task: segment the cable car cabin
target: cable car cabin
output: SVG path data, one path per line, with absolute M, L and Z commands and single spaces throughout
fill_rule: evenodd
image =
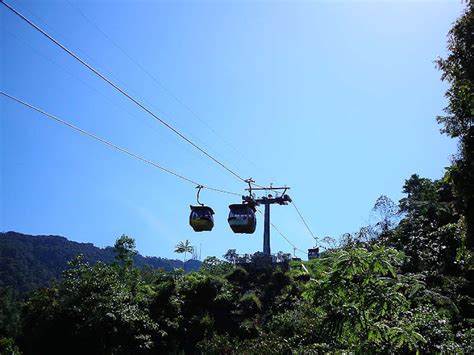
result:
M 320 254 L 319 253 L 319 248 L 317 247 L 315 248 L 308 249 L 308 260 L 310 260 L 314 259 L 319 258 Z
M 251 234 L 255 232 L 256 226 L 256 222 L 255 209 L 251 207 L 247 204 L 234 204 L 229 206 L 230 210 L 228 220 L 229 225 L 234 233 Z
M 190 206 L 191 210 L 189 219 L 189 223 L 195 232 L 210 231 L 213 229 L 214 223 L 213 214 L 214 216 L 214 211 L 210 207 L 204 206 Z

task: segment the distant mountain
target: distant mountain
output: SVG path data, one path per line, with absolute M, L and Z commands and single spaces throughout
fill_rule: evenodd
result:
M 111 264 L 115 259 L 113 247 L 99 248 L 90 243 L 80 243 L 72 241 L 60 236 L 35 236 L 12 232 L 6 233 L 0 233 L 0 287 L 12 287 L 22 293 L 48 284 L 53 280 L 59 280 L 62 272 L 67 267 L 67 263 L 79 254 L 83 254 L 85 261 L 92 263 L 99 261 Z M 156 268 L 162 268 L 168 271 L 183 267 L 183 262 L 179 260 L 154 257 L 144 257 L 139 254 L 134 257 L 135 266 L 142 267 L 146 265 Z M 190 260 L 185 263 L 185 271 L 199 270 L 201 262 L 195 260 Z

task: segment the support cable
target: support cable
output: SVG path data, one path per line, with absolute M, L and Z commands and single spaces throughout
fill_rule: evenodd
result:
M 134 158 L 150 165 L 176 177 L 197 186 L 201 186 L 204 188 L 217 192 L 224 193 L 232 195 L 240 196 L 240 194 L 216 188 L 206 186 L 175 172 L 160 165 L 148 159 L 142 157 L 128 150 L 118 146 L 102 138 L 82 129 L 81 128 L 70 123 L 39 108 L 34 106 L 11 95 L 4 92 L 0 91 L 0 94 L 20 104 L 44 115 L 48 117 L 93 139 L 112 148 L 128 155 Z
M 3 0 L 0 1 L 3 5 L 43 35 L 54 43 L 88 69 L 146 112 L 185 141 L 241 181 L 246 182 L 244 178 L 196 144 L 175 128 L 141 103 L 112 81 L 96 69 L 86 62 L 80 57 L 57 40 L 10 5 Z M 153 162 L 132 153 L 83 130 L 44 111 L 0 91 L 0 93 L 32 109 L 58 121 L 111 147 L 154 166 L 177 177 L 197 185 L 199 184 L 168 169 L 164 168 Z M 169 91 L 136 61 L 100 30 L 96 25 L 97 28 L 118 48 L 148 75 L 167 91 Z M 294 202 L 292 202 L 301 220 L 311 235 L 313 239 L 317 241 L 317 239 Z M 195 116 L 198 116 L 174 95 L 168 92 L 174 99 L 182 105 Z M 207 189 L 239 196 L 238 194 L 214 188 L 206 187 Z M 279 230 L 273 223 L 272 227 L 294 247 L 294 246 Z M 264 187 L 253 182 L 252 184 L 259 187 Z
M 145 106 L 139 101 L 133 97 L 101 73 L 82 59 L 76 54 L 70 50 L 57 40 L 10 5 L 3 0 L 0 0 L 2 4 L 32 27 L 54 43 L 84 66 L 119 92 L 124 96 L 134 103 L 147 113 L 188 143 L 233 175 L 238 179 L 245 183 L 245 179 L 237 173 L 218 160 L 202 148 L 193 142 L 183 134 L 161 118 Z
M 312 237 L 316 242 L 317 244 L 318 240 L 318 239 L 312 231 L 298 208 L 295 203 L 293 199 L 292 201 L 292 204 L 297 212 L 301 220 L 304 224 L 306 228 L 311 235 Z
M 295 244 L 287 237 L 282 233 L 278 227 L 271 222 L 270 223 L 271 227 L 282 237 L 286 240 L 288 244 L 290 244 L 293 248 L 295 250 L 300 252 L 304 254 L 306 254 L 305 252 L 295 246 Z M 257 209 L 258 212 L 263 215 L 263 211 L 262 213 L 260 209 Z
M 203 119 L 192 109 L 158 79 L 127 51 L 113 39 L 87 15 L 81 10 L 81 8 L 69 0 L 66 0 L 72 8 L 73 8 L 88 22 L 106 39 L 129 59 L 159 87 L 166 92 L 167 95 L 173 99 L 192 115 L 208 128 L 214 135 L 220 139 L 237 154 L 239 155 L 256 168 L 258 168 L 256 164 L 245 156 L 233 145 L 227 141 L 210 125 Z
M 143 119 L 130 111 L 126 108 L 119 104 L 115 102 L 96 88 L 88 83 L 64 66 L 60 64 L 44 53 L 34 47 L 19 37 L 15 34 L 6 29 L 4 31 L 16 39 L 19 43 L 35 52 L 39 56 L 46 60 L 55 66 L 60 69 L 66 74 L 72 78 L 76 80 L 89 89 L 93 91 L 100 96 L 114 107 L 118 112 L 125 113 L 133 120 L 139 120 L 145 124 L 149 128 L 158 133 L 157 127 L 148 120 L 148 118 Z
M 288 242 L 294 249 L 295 250 L 304 254 L 304 255 L 308 254 L 306 252 L 296 247 L 281 231 L 278 227 L 271 222 L 270 224 L 274 230 Z

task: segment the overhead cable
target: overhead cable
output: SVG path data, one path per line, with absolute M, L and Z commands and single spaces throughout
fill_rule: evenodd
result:
M 293 199 L 292 202 L 292 204 L 297 212 L 301 220 L 304 224 L 306 228 L 311 235 L 314 240 L 316 241 L 318 240 L 314 233 L 312 231 L 298 208 L 295 203 Z
M 85 61 L 80 57 L 57 40 L 14 8 L 3 0 L 0 0 L 1 3 L 11 11 L 18 16 L 43 35 L 50 40 L 92 72 L 111 86 L 154 118 L 181 138 L 226 170 L 238 179 L 245 183 L 245 179 L 233 170 L 228 167 L 205 150 L 196 144 L 179 131 L 162 119 L 156 114 L 145 106 L 139 101 L 133 97 L 120 87 L 109 79 L 104 75 Z
M 303 253 L 306 253 L 300 249 L 296 247 L 294 243 L 290 241 L 290 239 L 283 234 L 278 227 L 271 222 L 270 223 L 271 227 L 282 237 L 286 240 L 288 244 L 290 244 L 293 248 L 293 249 Z M 258 212 L 263 215 L 263 211 L 262 213 L 260 209 L 257 209 Z
M 271 222 L 270 224 L 275 231 L 282 236 L 291 246 L 292 244 L 293 249 L 300 252 L 304 254 L 307 254 L 304 251 L 296 247 L 281 231 L 276 225 Z
M 189 182 L 196 186 L 203 186 L 203 188 L 217 192 L 240 196 L 240 194 L 216 188 L 210 187 L 195 181 L 160 165 L 148 159 L 142 157 L 128 150 L 118 146 L 104 139 L 66 121 L 43 110 L 17 98 L 7 93 L 0 91 L 0 94 L 20 104 L 44 115 L 58 122 L 83 134 L 112 148 L 128 155 L 134 158 L 150 165 L 176 177 L 182 180 Z
M 3 0 L 0 0 L 3 5 L 39 32 L 50 40 L 92 72 L 134 103 L 174 133 L 226 170 L 242 182 L 247 182 L 244 178 L 210 154 L 160 117 L 104 75 L 85 61 L 80 57 L 57 40 L 10 5 Z M 144 68 L 113 41 L 99 28 L 95 25 L 97 29 L 136 64 L 156 82 L 161 86 L 178 102 L 195 116 L 197 115 L 182 102 L 171 92 L 168 90 Z M 100 141 L 139 159 L 153 165 L 175 176 L 193 183 L 195 182 L 185 177 L 181 176 L 146 159 L 136 156 L 132 153 L 125 150 L 90 134 L 84 131 L 88 135 Z M 27 106 L 75 129 L 81 131 L 78 127 L 68 124 L 45 112 L 8 95 L 1 93 Z M 314 240 L 317 240 L 298 208 L 293 201 L 293 204 L 301 220 Z M 286 239 L 288 239 L 273 225 L 271 226 Z M 211 188 L 207 189 L 228 193 L 227 191 Z M 253 182 L 252 185 L 264 187 Z M 240 196 L 240 194 L 232 193 L 231 194 Z M 202 121 L 199 117 L 196 118 Z
M 192 109 L 158 79 L 127 51 L 106 33 L 101 27 L 82 11 L 80 7 L 73 3 L 73 1 L 67 0 L 70 6 L 73 8 L 88 22 L 106 39 L 121 52 L 131 61 L 171 98 L 173 99 L 192 115 L 208 128 L 214 135 L 220 139 L 237 154 L 255 167 L 258 167 L 255 163 L 245 156 L 236 148 L 231 143 L 227 141 L 210 125 L 203 119 Z

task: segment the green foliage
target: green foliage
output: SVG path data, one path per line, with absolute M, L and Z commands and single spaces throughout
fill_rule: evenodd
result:
M 391 236 L 383 241 L 371 240 L 327 251 L 320 258 L 307 262 L 291 262 L 291 269 L 253 267 L 251 263 L 236 267 L 230 263 L 213 257 L 207 258 L 199 272 L 185 273 L 181 268 L 170 272 L 155 270 L 139 270 L 133 264 L 134 242 L 127 237 L 120 238 L 116 247 L 117 263 L 109 265 L 100 262 L 93 265 L 80 256 L 72 261 L 61 282 L 34 292 L 21 304 L 4 297 L 2 309 L 22 310 L 21 325 L 16 333 L 6 334 L 16 340 L 2 340 L 4 349 L 18 349 L 27 354 L 68 353 L 193 353 L 197 351 L 208 353 L 314 353 L 335 351 L 404 353 L 409 352 L 463 352 L 471 348 L 472 333 L 466 325 L 470 324 L 463 311 L 473 302 L 466 292 L 471 284 L 461 275 L 448 275 L 444 269 L 425 262 L 418 265 L 425 274 L 415 274 L 409 256 L 391 246 L 405 233 L 405 226 L 430 217 L 433 222 L 422 227 L 442 231 L 438 239 L 432 236 L 419 245 L 427 250 L 435 250 L 431 242 L 450 244 L 456 231 L 444 214 L 429 212 L 438 210 L 439 189 L 433 190 L 429 181 L 424 181 L 421 188 L 414 188 L 418 193 L 408 192 L 404 204 L 409 207 L 399 226 L 385 231 Z M 18 317 L 2 317 L 5 324 L 18 324 Z M 425 198 L 435 204 L 426 209 Z M 456 250 L 456 243 L 449 247 Z
M 0 288 L 9 287 L 14 289 L 20 296 L 24 296 L 27 292 L 49 284 L 55 280 L 60 280 L 63 272 L 67 267 L 69 261 L 80 254 L 84 255 L 84 260 L 92 264 L 100 261 L 111 265 L 116 259 L 113 247 L 99 248 L 90 243 L 80 243 L 71 241 L 59 236 L 34 236 L 11 232 L 0 233 Z M 144 257 L 138 254 L 133 256 L 133 263 L 140 268 L 147 266 L 157 269 L 162 268 L 169 271 L 183 266 L 183 261 L 153 257 Z M 185 271 L 194 271 L 199 269 L 200 261 L 190 260 L 184 264 Z
M 31 296 L 25 305 L 24 334 L 24 342 L 28 345 L 27 352 L 44 353 L 101 353 L 106 349 L 114 353 L 145 352 L 154 346 L 152 339 L 161 332 L 147 313 L 147 305 L 150 301 L 149 291 L 137 280 L 130 284 L 120 276 L 119 270 L 111 266 L 101 263 L 91 266 L 79 257 L 71 263 L 71 268 L 64 273 L 64 283 L 49 289 L 40 289 Z M 70 344 L 76 344 L 72 350 Z
M 236 249 L 229 249 L 225 255 L 224 256 L 225 259 L 229 262 L 235 265 L 236 262 L 238 258 L 238 253 L 237 255 Z
M 250 292 L 245 294 L 239 299 L 239 306 L 241 310 L 241 314 L 243 314 L 250 317 L 260 312 L 262 308 L 262 303 L 258 297 L 254 292 Z
M 437 60 L 438 67 L 442 72 L 442 80 L 449 82 L 449 87 L 445 95 L 448 100 L 448 105 L 445 109 L 446 115 L 437 117 L 438 122 L 443 125 L 442 131 L 450 136 L 459 138 L 459 156 L 449 170 L 449 179 L 452 184 L 457 207 L 465 217 L 467 230 L 465 243 L 470 252 L 474 252 L 474 186 L 472 182 L 474 178 L 474 46 L 474 2 L 469 1 L 463 14 L 455 23 L 448 36 L 448 54 L 447 58 Z
M 460 266 L 457 260 L 457 252 L 461 246 L 464 231 L 462 221 L 454 208 L 450 185 L 443 181 L 433 181 L 413 175 L 404 185 L 404 191 L 408 196 L 400 200 L 400 210 L 405 216 L 389 237 L 389 244 L 402 251 L 408 256 L 408 261 L 404 267 L 412 272 L 430 271 L 454 274 L 459 271 Z
M 116 255 L 116 259 L 120 265 L 122 265 L 128 268 L 132 266 L 133 262 L 133 257 L 138 254 L 135 248 L 135 243 L 134 239 L 129 237 L 124 234 L 116 240 L 114 247 L 114 251 Z
M 444 59 L 440 58 L 437 61 L 438 68 L 443 72 L 441 79 L 451 84 L 445 95 L 448 100 L 448 105 L 445 109 L 447 116 L 438 116 L 438 122 L 444 125 L 443 132 L 453 137 L 465 136 L 473 123 L 474 110 L 474 34 L 472 30 L 474 26 L 474 4 L 468 2 L 464 14 L 458 19 L 449 33 L 448 38 L 448 49 L 449 53 L 448 57 Z
M 215 257 L 211 256 L 212 257 L 206 257 L 203 261 L 201 265 L 201 272 L 207 273 L 215 275 L 224 275 L 232 271 L 233 270 L 233 266 L 230 262 L 223 261 Z
M 186 240 L 183 242 L 178 243 L 175 247 L 175 253 L 183 254 L 184 252 L 184 263 L 186 260 L 186 254 L 188 253 L 192 253 L 194 249 L 189 240 Z
M 409 303 L 404 294 L 396 273 L 395 269 L 403 259 L 403 255 L 394 250 L 376 246 L 372 252 L 362 248 L 340 251 L 327 256 L 325 263 L 330 265 L 329 271 L 319 275 L 318 279 L 308 283 L 308 287 L 304 293 L 305 298 L 321 311 L 323 319 L 323 331 L 329 337 L 333 339 L 333 345 L 341 349 L 347 347 L 361 351 L 380 349 L 391 351 L 405 348 L 411 351 L 423 338 L 415 330 L 405 326 L 401 327 L 399 315 L 409 309 Z
M 16 292 L 11 288 L 0 288 L 0 338 L 4 337 L 9 338 L 13 338 L 17 336 L 20 328 L 20 324 L 21 318 L 20 311 L 21 303 Z
M 433 181 L 413 174 L 403 185 L 404 196 L 397 206 L 383 194 L 376 202 L 373 212 L 377 214 L 376 225 L 363 227 L 356 233 L 343 235 L 341 247 L 328 250 L 315 260 L 282 263 L 285 267 L 270 267 L 269 258 L 259 253 L 239 256 L 234 248 L 224 254 L 225 262 L 213 256 L 206 258 L 198 272 L 185 273 L 181 267 L 167 271 L 150 268 L 138 269 L 134 240 L 124 235 L 115 244 L 115 263 L 92 262 L 83 256 L 73 259 L 59 282 L 37 289 L 22 300 L 10 289 L 0 289 L 0 353 L 48 354 L 53 353 L 86 354 L 207 353 L 211 354 L 404 353 L 474 353 L 474 336 L 472 242 L 474 203 L 474 133 L 472 129 L 473 7 L 469 4 L 464 15 L 458 20 L 450 33 L 448 58 L 437 61 L 445 80 L 449 81 L 447 116 L 438 119 L 447 134 L 461 139 L 461 154 L 441 180 Z M 16 283 L 8 274 L 15 270 L 12 262 L 21 250 L 4 241 L 5 248 L 0 247 L 3 285 L 25 285 L 26 279 Z M 177 245 L 175 252 L 186 254 L 193 251 L 188 240 Z M 289 256 L 280 252 L 276 258 L 284 262 Z M 24 276 L 25 263 L 18 274 Z M 31 277 L 31 285 L 38 280 Z
M 378 216 L 378 220 L 375 227 L 379 234 L 382 236 L 390 231 L 397 224 L 398 218 L 398 209 L 394 202 L 391 199 L 384 195 L 381 195 L 376 201 L 374 205 L 373 210 Z M 361 231 L 365 234 L 363 239 L 370 240 L 374 236 L 372 229 L 366 229 Z
M 0 321 L 3 350 L 15 353 L 18 349 L 27 354 L 68 353 L 205 353 L 310 353 L 333 352 L 406 353 L 415 352 L 472 353 L 473 300 L 469 261 L 470 253 L 465 246 L 465 219 L 458 209 L 449 176 L 436 182 L 413 175 L 404 185 L 405 194 L 396 211 L 393 203 L 386 198 L 379 198 L 376 205 L 380 225 L 373 228 L 369 226 L 354 234 L 347 234 L 342 247 L 328 250 L 317 259 L 306 262 L 291 262 L 289 271 L 283 267 L 270 267 L 260 253 L 246 257 L 247 263 L 239 264 L 237 253 L 231 249 L 226 255 L 227 262 L 211 256 L 205 259 L 199 272 L 186 273 L 181 268 L 167 271 L 148 268 L 140 270 L 134 266 L 134 240 L 125 236 L 118 239 L 115 247 L 116 263 L 88 263 L 82 256 L 73 260 L 59 283 L 37 290 L 21 302 L 11 291 L 2 291 Z
M 454 199 L 454 204 L 456 211 L 463 215 L 466 226 L 466 235 L 464 239 L 464 244 L 466 248 L 470 253 L 474 252 L 474 184 L 471 182 L 474 181 L 474 129 L 472 126 L 469 133 L 462 138 L 460 146 L 461 148 L 459 158 L 455 160 L 452 166 L 448 169 L 444 180 L 452 187 Z
M 1 354 L 10 355 L 20 355 L 21 353 L 19 349 L 14 340 L 15 339 L 9 338 L 0 338 L 0 352 Z

